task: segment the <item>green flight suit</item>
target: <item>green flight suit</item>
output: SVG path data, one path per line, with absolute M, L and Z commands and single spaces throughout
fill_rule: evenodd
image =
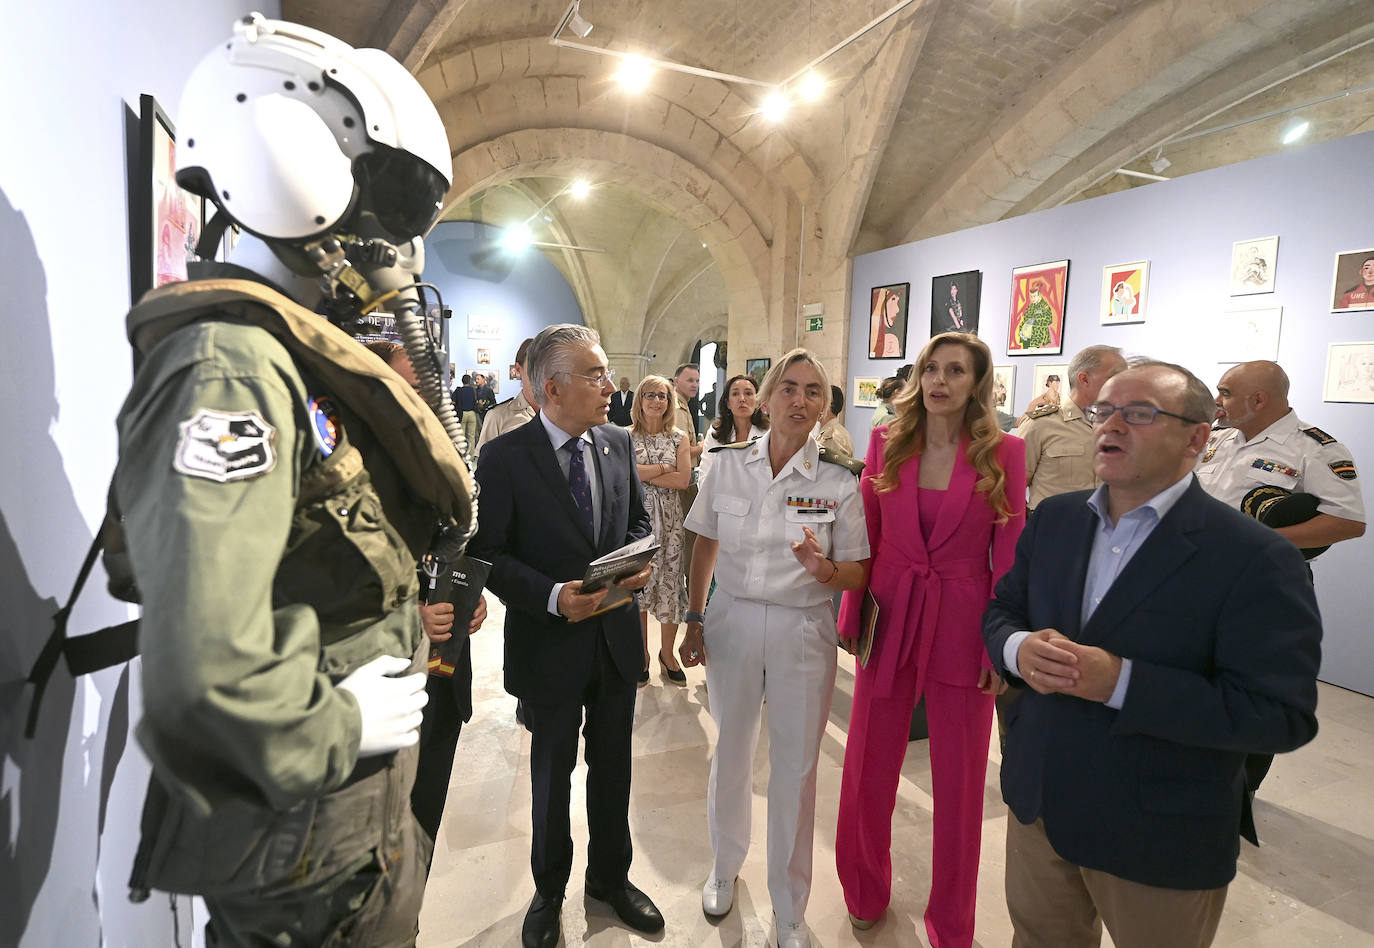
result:
M 144 711 L 135 731 L 155 770 L 135 885 L 205 896 L 211 917 L 206 936 L 211 945 L 405 945 L 414 942 L 429 845 L 408 806 L 416 750 L 359 759 L 360 719 L 355 698 L 335 685 L 354 669 L 381 655 L 407 657 L 424 670 L 415 563 L 430 541 L 438 511 L 411 488 L 374 430 L 271 331 L 246 319 L 234 297 L 245 281 L 217 281 L 230 302 L 168 331 L 150 345 L 117 421 L 121 448 L 114 489 L 141 601 Z M 380 371 L 391 371 L 349 338 L 302 309 L 294 315 L 338 336 L 339 352 L 354 346 Z M 195 283 L 161 291 L 162 315 L 196 294 Z M 148 296 L 128 319 L 134 341 L 148 323 Z M 249 287 L 284 308 L 293 304 L 267 288 Z

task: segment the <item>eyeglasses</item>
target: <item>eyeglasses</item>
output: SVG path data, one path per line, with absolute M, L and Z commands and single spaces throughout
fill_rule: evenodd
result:
M 1163 415 L 1181 420 L 1190 424 L 1199 424 L 1204 422 L 1181 415 L 1149 406 L 1134 405 L 1118 406 L 1105 402 L 1098 402 L 1084 408 L 1084 416 L 1094 425 L 1103 424 L 1119 410 L 1126 424 L 1134 426 L 1144 426 L 1153 424 L 1159 415 Z
M 591 374 L 586 374 L 571 372 L 560 373 L 570 376 L 584 379 L 595 384 L 599 389 L 612 382 L 615 373 L 612 368 L 608 367 L 604 369 L 599 369 L 595 372 Z
M 648 400 L 660 400 L 667 401 L 669 397 L 668 393 L 656 391 L 654 392 L 646 392 L 641 397 Z

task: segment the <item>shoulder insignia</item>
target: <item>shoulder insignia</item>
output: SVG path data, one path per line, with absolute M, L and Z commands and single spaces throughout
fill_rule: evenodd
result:
M 1059 412 L 1060 408 L 1056 405 L 1044 405 L 1028 413 L 1028 419 L 1036 419 L 1048 416 Z
M 275 467 L 276 457 L 273 445 L 275 430 L 256 410 L 229 412 L 201 408 L 189 419 L 180 424 L 180 438 L 173 461 L 174 469 L 180 473 L 223 483 L 250 478 L 270 471 Z
M 865 468 L 865 462 L 856 459 L 835 449 L 827 447 L 821 447 L 818 453 L 821 461 L 838 465 L 845 468 L 852 474 L 859 476 Z
M 499 407 L 508 403 L 514 400 L 514 397 L 499 401 L 494 407 Z
M 709 452 L 714 454 L 724 450 L 736 450 L 745 448 L 750 446 L 755 443 L 751 441 L 740 441 L 732 443 L 716 445 L 710 448 Z
M 1357 471 L 1352 459 L 1341 459 L 1332 461 L 1327 465 L 1335 475 L 1340 478 L 1346 480 L 1353 480 L 1357 479 Z
M 1335 443 L 1336 439 L 1316 426 L 1302 429 L 1303 433 L 1317 441 L 1319 444 L 1324 445 Z

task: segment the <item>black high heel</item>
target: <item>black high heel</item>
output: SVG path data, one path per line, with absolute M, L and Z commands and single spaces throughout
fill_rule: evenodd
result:
M 685 687 L 687 683 L 685 672 L 680 668 L 675 670 L 668 667 L 661 650 L 659 651 L 658 656 L 661 675 L 668 680 L 679 686 Z

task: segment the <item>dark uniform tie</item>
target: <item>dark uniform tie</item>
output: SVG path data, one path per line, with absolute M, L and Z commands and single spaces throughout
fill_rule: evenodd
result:
M 570 453 L 570 459 L 568 476 L 570 491 L 581 516 L 583 526 L 588 537 L 595 539 L 594 517 L 590 484 L 586 472 L 583 451 L 583 441 L 579 438 L 572 438 L 564 446 Z

